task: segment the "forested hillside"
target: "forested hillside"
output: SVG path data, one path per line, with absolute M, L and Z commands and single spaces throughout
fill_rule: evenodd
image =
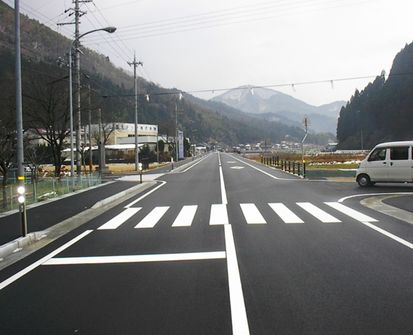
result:
M 386 141 L 403 140 L 413 140 L 413 134 L 412 130 L 413 118 L 413 43 L 407 45 L 399 52 L 395 58 L 387 80 L 386 81 L 384 72 L 379 76 L 362 91 L 356 91 L 346 106 L 341 109 L 337 130 L 337 136 L 339 143 L 339 148 L 346 149 L 360 149 L 362 142 L 364 148 L 370 148 L 380 142 Z

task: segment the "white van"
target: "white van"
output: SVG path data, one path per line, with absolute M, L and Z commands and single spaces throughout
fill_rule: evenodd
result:
M 377 182 L 413 182 L 413 152 L 412 154 L 413 141 L 401 141 L 397 142 L 390 142 L 378 144 L 359 165 L 356 174 L 356 180 L 361 187 L 364 187 L 373 185 Z

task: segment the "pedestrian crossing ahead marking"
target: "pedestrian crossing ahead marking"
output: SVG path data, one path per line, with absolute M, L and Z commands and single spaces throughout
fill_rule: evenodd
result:
M 343 222 L 334 215 L 341 214 L 360 222 L 377 222 L 377 220 L 342 204 L 337 202 L 326 202 L 321 205 L 335 211 L 333 215 L 327 212 L 318 206 L 309 202 L 298 202 L 288 206 L 282 203 L 270 203 L 266 204 L 273 210 L 273 215 L 268 215 L 267 211 L 264 216 L 259 208 L 253 203 L 244 203 L 239 205 L 244 219 L 247 225 L 262 225 L 279 223 L 292 224 L 302 224 L 314 221 L 313 219 L 302 220 L 305 212 L 317 221 L 325 224 L 338 223 Z M 171 206 L 156 206 L 150 210 L 148 214 L 138 220 L 133 221 L 134 227 L 138 229 L 150 229 L 155 227 L 161 220 L 169 210 Z M 168 216 L 169 224 L 172 228 L 182 227 L 191 227 L 196 217 L 199 205 L 185 205 L 180 210 L 176 217 Z M 143 209 L 130 207 L 126 209 L 98 228 L 98 230 L 113 230 L 118 228 L 126 222 L 132 220 Z M 226 204 L 212 204 L 210 208 L 209 221 L 209 225 L 226 225 L 230 223 Z

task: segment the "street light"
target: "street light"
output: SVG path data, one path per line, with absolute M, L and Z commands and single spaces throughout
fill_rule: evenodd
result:
M 19 0 L 15 0 L 15 65 L 16 99 L 16 124 L 17 146 L 16 150 L 17 156 L 17 169 L 18 191 L 19 209 L 21 220 L 21 231 L 23 236 L 26 236 L 27 232 L 27 220 L 25 198 L 24 193 L 25 195 L 25 178 L 23 165 L 24 159 L 23 134 L 22 98 L 21 71 L 21 51 L 20 28 L 20 5 Z
M 82 37 L 89 34 L 99 31 L 105 31 L 109 33 L 112 33 L 116 31 L 116 27 L 104 27 L 106 28 L 95 29 L 87 32 L 80 35 L 72 41 L 69 51 L 69 91 L 70 99 L 69 103 L 70 107 L 70 133 L 71 161 L 71 169 L 72 187 L 74 187 L 74 169 L 73 128 L 73 108 L 72 85 L 72 50 Z M 81 120 L 80 99 L 80 62 L 79 51 L 76 47 L 76 72 L 77 90 L 76 92 L 77 100 L 76 141 L 76 158 L 77 172 L 79 176 L 81 172 L 81 168 L 79 155 L 80 151 L 80 143 L 81 139 L 80 136 Z

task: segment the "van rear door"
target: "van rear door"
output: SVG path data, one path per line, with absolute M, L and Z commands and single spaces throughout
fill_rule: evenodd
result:
M 389 181 L 394 181 L 403 182 L 412 181 L 412 173 L 413 169 L 411 148 L 410 146 L 395 146 L 389 148 L 388 178 Z

